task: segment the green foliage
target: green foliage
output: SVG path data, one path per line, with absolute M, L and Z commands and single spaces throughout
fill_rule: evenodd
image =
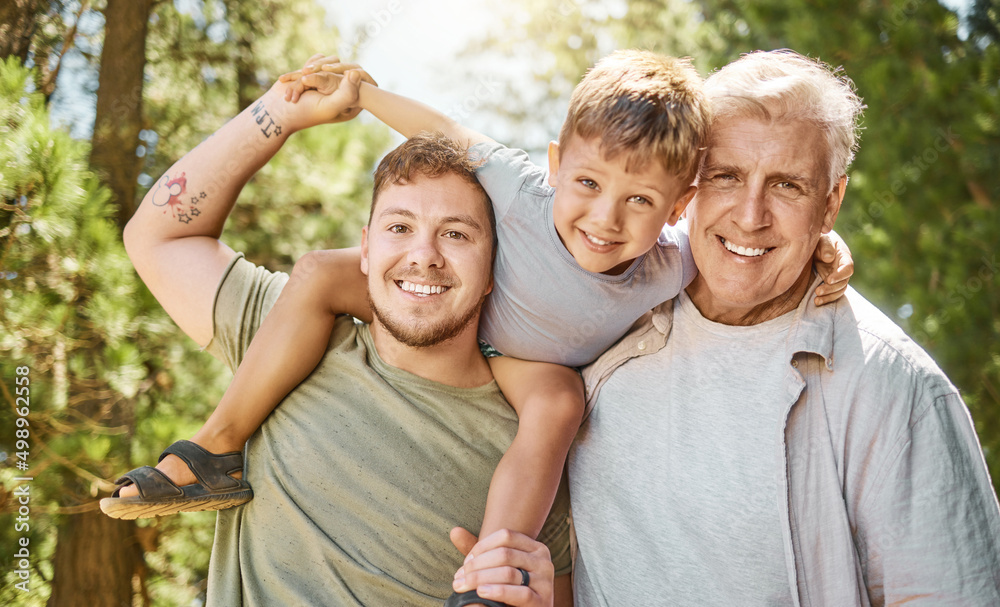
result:
M 14 532 L 13 477 L 32 476 L 29 538 L 35 575 L 32 581 L 33 600 L 44 601 L 47 590 L 41 579 L 51 579 L 50 557 L 59 516 L 96 507 L 95 496 L 113 487 L 109 481 L 133 465 L 130 449 L 135 448 L 143 461 L 153 461 L 165 433 L 173 437 L 191 429 L 179 427 L 177 419 L 194 419 L 187 403 L 204 401 L 206 395 L 219 394 L 223 368 L 197 355 L 191 341 L 179 334 L 139 281 L 125 253 L 108 202 L 108 195 L 87 168 L 88 145 L 51 128 L 42 95 L 28 92 L 31 73 L 12 59 L 0 65 L 0 201 L 0 275 L 0 351 L 3 406 L 0 410 L 0 427 L 14 428 L 14 369 L 22 364 L 30 369 L 30 432 L 27 471 L 18 471 L 13 431 L 0 435 L 0 446 L 9 464 L 0 474 L 3 484 L 0 536 L 4 546 L 14 546 L 23 533 Z M 12 550 L 0 555 L 4 573 L 0 593 L 6 603 L 23 594 L 13 588 Z M 142 428 L 155 428 L 156 449 L 144 429 L 132 434 L 136 413 L 143 419 Z M 199 537 L 197 551 L 207 553 L 211 538 Z
M 32 504 L 30 537 L 34 573 L 30 603 L 15 589 L 11 550 L 1 554 L 0 602 L 41 605 L 47 599 L 56 528 L 65 515 L 96 508 L 96 498 L 113 489 L 112 480 L 135 465 L 154 463 L 161 450 L 172 441 L 192 435 L 212 411 L 230 375 L 177 329 L 138 278 L 123 248 L 108 193 L 87 169 L 88 145 L 51 128 L 44 97 L 36 92 L 39 76 L 10 60 L 0 68 L 0 314 L 1 428 L 13 428 L 14 369 L 18 364 L 31 367 L 30 465 Z M 280 73 L 294 69 L 333 38 L 316 17 L 312 1 L 243 3 L 206 0 L 194 15 L 169 2 L 156 5 L 147 42 L 144 145 L 146 174 L 153 179 L 239 111 L 240 100 L 261 94 Z M 390 142 L 387 128 L 353 123 L 298 133 L 244 192 L 227 228 L 226 241 L 255 261 L 276 269 L 289 269 L 296 258 L 308 250 L 357 244 L 371 196 L 370 170 Z M 215 517 L 210 513 L 140 522 L 139 534 L 149 572 L 145 584 L 155 605 L 190 605 L 203 597 Z M 7 465 L 0 473 L 0 544 L 15 546 L 13 478 L 26 473 L 16 470 L 12 433 L 0 437 Z

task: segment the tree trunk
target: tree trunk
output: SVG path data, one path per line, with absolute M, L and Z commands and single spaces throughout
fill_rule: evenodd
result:
M 48 603 L 49 607 L 130 607 L 133 603 L 133 577 L 140 569 L 142 560 L 141 551 L 136 536 L 134 522 L 111 519 L 98 510 L 65 517 L 59 527 L 53 567 L 52 593 Z
M 264 88 L 258 83 L 256 75 L 257 67 L 253 46 L 255 31 L 259 30 L 259 24 L 254 22 L 255 15 L 259 17 L 262 9 L 259 2 L 250 4 L 236 0 L 224 0 L 228 18 L 231 35 L 235 43 L 235 54 L 233 61 L 236 72 L 236 87 L 238 111 L 241 111 L 247 107 L 264 92 Z
M 142 123 L 142 98 L 146 35 L 152 0 L 108 0 L 105 12 L 105 39 L 102 52 L 90 165 L 112 192 L 112 202 L 118 206 L 118 224 L 122 228 L 133 213 L 137 178 L 140 165 L 135 152 Z M 52 594 L 48 604 L 52 607 L 127 607 L 133 604 L 133 578 L 138 575 L 138 590 L 144 592 L 144 564 L 134 522 L 114 520 L 97 510 L 62 517 L 53 562 Z M 103 416 L 99 413 L 102 403 L 86 402 L 76 405 L 85 416 L 112 426 L 134 426 L 132 402 L 124 399 Z M 86 486 L 73 487 L 70 480 L 67 494 L 87 495 Z
M 105 39 L 102 52 L 90 165 L 112 191 L 112 202 L 118 206 L 117 221 L 122 229 L 135 210 L 136 183 L 141 165 L 136 153 L 142 122 L 142 97 L 145 48 L 151 0 L 108 0 L 105 12 Z
M 27 58 L 38 15 L 47 10 L 49 0 L 4 0 L 0 5 L 0 59 L 5 59 L 9 56 L 14 56 L 20 59 L 23 64 Z

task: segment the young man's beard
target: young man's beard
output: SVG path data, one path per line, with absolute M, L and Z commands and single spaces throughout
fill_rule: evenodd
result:
M 417 348 L 425 348 L 434 346 L 451 339 L 458 335 L 471 323 L 477 321 L 486 297 L 485 293 L 477 304 L 469 309 L 463 316 L 450 318 L 443 320 L 436 325 L 430 326 L 423 322 L 418 322 L 408 326 L 398 321 L 380 309 L 369 296 L 369 304 L 375 317 L 391 336 L 397 341 L 407 346 Z

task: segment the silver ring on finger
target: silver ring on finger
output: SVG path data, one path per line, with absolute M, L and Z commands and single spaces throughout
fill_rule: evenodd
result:
M 530 586 L 530 576 L 529 572 L 521 568 L 517 568 L 521 575 L 521 581 L 520 586 Z

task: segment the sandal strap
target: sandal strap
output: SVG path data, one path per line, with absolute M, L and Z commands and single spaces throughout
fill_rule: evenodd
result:
M 120 488 L 130 485 L 135 485 L 142 499 L 147 499 L 169 497 L 177 497 L 184 494 L 183 490 L 174 483 L 162 472 L 150 466 L 145 466 L 131 470 L 115 481 L 117 486 L 111 497 L 120 498 Z
M 241 485 L 240 481 L 229 475 L 243 470 L 243 452 L 237 451 L 221 454 L 213 454 L 195 443 L 187 440 L 179 440 L 168 447 L 162 452 L 158 462 L 170 454 L 175 455 L 185 462 L 200 484 L 213 491 L 236 488 Z
M 461 607 L 474 604 L 481 604 L 487 607 L 509 607 L 507 604 L 479 597 L 475 590 L 460 593 L 453 593 L 446 601 L 444 607 Z

